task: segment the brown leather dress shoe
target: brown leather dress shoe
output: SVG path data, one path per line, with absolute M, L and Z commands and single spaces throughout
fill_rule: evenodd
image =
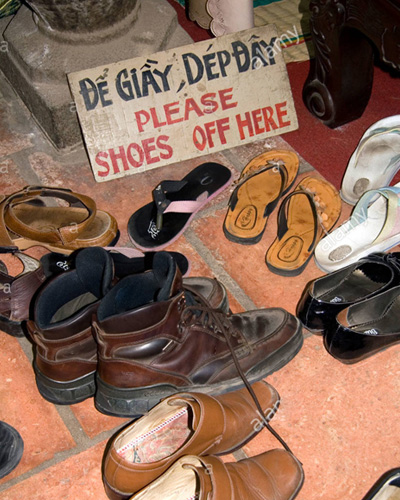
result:
M 181 458 L 158 479 L 130 498 L 132 500 L 198 500 L 291 500 L 295 498 L 302 487 L 304 474 L 301 466 L 291 453 L 277 449 L 234 463 L 224 463 L 218 458 L 213 456 L 201 457 L 190 455 Z
M 254 383 L 252 388 L 264 413 L 261 417 L 253 399 L 247 388 L 214 397 L 198 393 L 181 393 L 168 397 L 156 406 L 146 415 L 129 425 L 115 436 L 109 444 L 105 453 L 103 472 L 103 479 L 107 495 L 114 500 L 126 499 L 153 481 L 163 473 L 179 458 L 188 454 L 203 455 L 208 454 L 219 455 L 231 453 L 245 444 L 257 434 L 265 424 L 274 416 L 279 404 L 279 395 L 273 387 L 263 381 Z

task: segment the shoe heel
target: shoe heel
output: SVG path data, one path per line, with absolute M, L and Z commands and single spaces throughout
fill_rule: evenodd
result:
M 104 477 L 103 478 L 103 483 L 104 487 L 107 497 L 111 500 L 129 500 L 132 496 L 132 494 L 124 495 L 123 493 L 111 488 L 107 481 L 106 481 Z
M 48 401 L 54 404 L 65 405 L 75 404 L 83 401 L 95 395 L 95 372 L 89 374 L 83 377 L 67 382 L 63 382 L 55 381 L 42 374 L 34 363 L 34 368 L 37 387 L 41 395 Z
M 17 337 L 24 337 L 25 335 L 22 325 L 22 322 L 13 321 L 8 319 L 9 318 L 0 317 L 0 330 L 12 336 Z

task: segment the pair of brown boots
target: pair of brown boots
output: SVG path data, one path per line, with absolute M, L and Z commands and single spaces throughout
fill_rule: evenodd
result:
M 215 397 L 199 393 L 179 393 L 166 398 L 141 418 L 130 424 L 112 439 L 106 449 L 103 465 L 103 480 L 108 497 L 112 500 L 206 500 L 287 500 L 295 498 L 303 483 L 304 474 L 300 463 L 289 451 L 277 449 L 233 463 L 225 463 L 216 455 L 226 455 L 240 448 L 253 438 L 274 415 L 279 404 L 279 396 L 276 390 L 263 380 L 252 385 L 253 396 L 246 388 Z M 258 400 L 263 416 L 257 409 L 254 398 Z

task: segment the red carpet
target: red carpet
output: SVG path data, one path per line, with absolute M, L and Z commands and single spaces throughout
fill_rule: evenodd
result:
M 309 71 L 309 61 L 297 63 L 289 63 L 287 67 L 299 123 L 299 129 L 282 136 L 302 157 L 314 167 L 328 180 L 339 188 L 349 159 L 365 130 L 371 125 L 380 119 L 400 113 L 400 78 L 393 78 L 388 71 L 375 67 L 373 87 L 369 103 L 362 117 L 336 129 L 331 129 L 323 124 L 307 111 L 302 99 L 302 90 Z M 178 21 L 181 25 L 196 42 L 212 37 L 207 31 L 201 28 L 187 18 L 185 11 L 175 0 L 168 0 L 178 13 Z M 400 173 L 392 182 L 400 181 Z
M 328 180 L 339 188 L 349 159 L 359 140 L 367 128 L 378 120 L 391 115 L 400 114 L 400 78 L 394 78 L 387 72 L 375 66 L 374 82 L 370 100 L 361 118 L 336 129 L 332 129 L 324 125 L 308 112 L 302 100 L 302 88 L 308 74 L 309 61 L 298 63 L 289 63 L 287 67 L 299 123 L 299 129 L 282 136 L 300 155 L 314 167 Z

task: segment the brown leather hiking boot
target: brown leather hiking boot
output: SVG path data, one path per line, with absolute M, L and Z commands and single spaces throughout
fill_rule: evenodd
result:
M 99 305 L 101 299 L 111 288 L 118 279 L 114 272 L 115 267 L 112 256 L 100 246 L 81 250 L 77 256 L 74 269 L 57 276 L 46 284 L 38 295 L 34 305 L 34 318 L 27 323 L 28 332 L 34 346 L 34 360 L 33 364 L 38 390 L 45 399 L 56 404 L 75 404 L 95 394 L 95 375 L 97 367 L 97 353 L 98 347 L 92 333 L 92 319 Z M 226 311 L 229 307 L 226 291 L 222 284 L 212 278 L 185 278 L 182 285 L 203 294 L 216 306 Z M 164 258 L 156 258 L 166 261 L 169 267 L 175 269 L 177 265 L 172 255 L 164 251 Z M 124 273 L 129 275 L 129 261 L 124 264 Z M 145 276 L 148 272 L 137 274 Z M 162 281 L 162 269 L 159 274 Z
M 200 457 L 189 455 L 181 458 L 170 467 L 162 476 L 133 496 L 131 500 L 203 500 L 291 500 L 295 498 L 302 487 L 304 475 L 301 465 L 292 454 L 284 450 L 277 449 L 233 463 L 224 463 L 218 458 L 214 456 Z
M 243 387 L 245 376 L 250 383 L 260 380 L 288 363 L 300 349 L 303 341 L 301 325 L 298 319 L 282 308 L 264 309 L 229 315 L 216 311 L 202 298 L 183 292 L 181 276 L 176 269 L 174 273 L 165 274 L 165 281 L 155 280 L 151 273 L 141 276 L 130 276 L 120 281 L 102 300 L 93 324 L 99 346 L 95 404 L 98 410 L 109 415 L 136 417 L 144 414 L 163 398 L 177 392 L 199 392 L 216 395 Z
M 111 441 L 107 447 L 103 463 L 103 482 L 108 496 L 113 500 L 125 500 L 160 476 L 179 458 L 186 455 L 228 454 L 243 446 L 254 437 L 275 414 L 279 404 L 279 397 L 277 391 L 263 380 L 255 383 L 252 388 L 262 410 L 262 417 L 249 391 L 245 388 L 215 397 L 198 393 L 179 393 L 166 398 L 147 414 L 121 430 Z

